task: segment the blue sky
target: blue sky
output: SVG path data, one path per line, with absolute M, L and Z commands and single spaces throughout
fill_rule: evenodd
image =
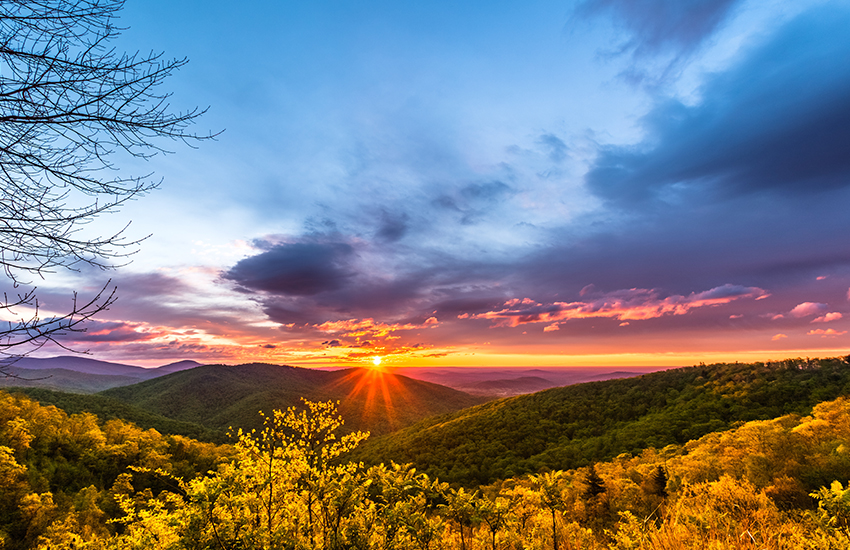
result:
M 71 288 L 89 292 L 111 276 L 119 288 L 119 302 L 74 343 L 101 358 L 153 364 L 175 359 L 232 362 L 254 359 L 304 365 L 359 363 L 377 356 L 394 365 L 685 365 L 701 362 L 845 354 L 848 344 L 850 153 L 850 8 L 845 2 L 813 1 L 591 0 L 583 2 L 177 2 L 128 0 L 119 23 L 128 27 L 116 45 L 126 50 L 157 51 L 191 61 L 167 82 L 175 108 L 210 107 L 196 128 L 222 135 L 193 149 L 173 143 L 174 153 L 121 169 L 163 177 L 162 187 L 91 228 L 105 233 L 132 220 L 131 235 L 150 235 L 130 265 L 108 273 L 58 274 L 41 284 L 48 308 L 65 308 Z

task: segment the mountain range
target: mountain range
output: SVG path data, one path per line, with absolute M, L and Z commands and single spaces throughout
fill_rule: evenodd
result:
M 0 367 L 11 376 L 0 377 L 0 387 L 36 387 L 80 393 L 95 393 L 106 389 L 133 384 L 168 374 L 194 368 L 201 365 L 195 361 L 185 360 L 153 368 L 147 368 L 97 360 L 86 357 L 72 356 L 61 356 L 49 358 L 33 358 L 29 357 L 17 358 L 11 362 L 0 363 Z
M 177 371 L 79 398 L 41 390 L 38 400 L 80 410 L 91 410 L 102 418 L 119 417 L 153 427 L 217 441 L 231 427 L 249 430 L 263 426 L 260 414 L 298 405 L 302 398 L 314 401 L 337 401 L 348 430 L 370 431 L 373 436 L 356 451 L 353 458 L 369 463 L 413 463 L 417 468 L 448 481 L 472 486 L 525 473 L 576 467 L 653 447 L 676 446 L 743 421 L 772 419 L 785 414 L 807 414 L 816 403 L 850 393 L 850 356 L 818 360 L 802 359 L 750 364 L 739 363 L 704 365 L 654 372 L 633 378 L 634 372 L 595 372 L 595 376 L 632 376 L 571 385 L 495 400 L 391 372 L 375 369 L 322 370 L 265 364 L 191 366 L 185 362 L 150 370 L 150 375 L 169 370 Z M 552 382 L 542 376 L 515 376 L 532 371 L 500 371 L 515 377 L 496 379 L 485 373 L 457 372 L 453 384 L 493 391 L 505 383 L 511 392 L 524 384 L 526 391 Z M 133 368 L 116 375 L 98 374 L 99 362 L 82 362 L 88 376 L 132 376 Z M 51 362 L 44 362 L 28 373 L 48 372 Z

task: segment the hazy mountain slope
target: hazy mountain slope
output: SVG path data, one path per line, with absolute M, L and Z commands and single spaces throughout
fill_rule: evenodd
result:
M 368 430 L 375 434 L 386 433 L 427 417 L 457 410 L 480 403 L 481 399 L 453 389 L 399 375 L 368 369 L 353 369 L 329 371 L 263 364 L 249 364 L 236 366 L 209 365 L 168 375 L 134 385 L 111 389 L 103 393 L 157 414 L 218 429 L 233 427 L 253 428 L 262 424 L 258 410 L 270 414 L 273 409 L 282 409 L 299 403 L 302 397 L 315 401 L 338 400 L 347 428 Z
M 154 368 L 145 368 L 136 366 L 100 361 L 85 357 L 71 356 L 62 356 L 49 358 L 18 358 L 5 367 L 12 376 L 0 378 L 0 388 L 17 387 L 38 387 L 61 391 L 80 393 L 94 393 L 115 387 L 133 384 L 167 374 L 197 367 L 199 363 L 192 361 L 182 361 Z
M 649 447 L 660 448 L 673 443 L 682 443 L 711 432 L 729 428 L 734 422 L 772 418 L 795 412 L 806 412 L 816 403 L 850 393 L 850 366 L 846 357 L 816 361 L 794 360 L 765 364 L 723 364 L 676 369 L 633 378 L 587 383 L 494 401 L 467 410 L 422 421 L 389 437 L 373 438 L 356 451 L 354 458 L 371 462 L 409 462 L 445 480 L 475 484 L 547 468 L 567 469 Z
M 96 360 L 88 357 L 74 356 L 60 356 L 48 358 L 39 358 L 25 357 L 16 359 L 8 367 L 13 373 L 18 368 L 31 370 L 40 369 L 51 369 L 60 368 L 83 373 L 103 375 L 119 375 L 134 376 L 138 378 L 148 379 L 178 370 L 183 370 L 199 366 L 198 362 L 186 360 L 155 368 L 147 368 L 117 363 Z
M 83 373 L 60 368 L 32 369 L 16 368 L 15 373 L 17 377 L 6 377 L 0 378 L 0 388 L 21 387 L 34 387 L 78 393 L 95 393 L 115 387 L 138 383 L 143 380 L 139 377 L 124 375 L 107 375 Z
M 559 367 L 513 368 L 504 367 L 492 368 L 468 367 L 400 367 L 391 371 L 413 378 L 439 384 L 470 393 L 483 393 L 475 386 L 480 383 L 499 382 L 502 387 L 498 390 L 504 397 L 539 391 L 550 388 L 593 381 L 636 376 L 664 369 L 660 367 L 636 367 L 625 370 L 613 372 L 606 367 Z M 524 385 L 522 381 L 529 378 L 548 381 L 548 385 L 540 384 L 532 387 Z M 509 384 L 511 380 L 521 381 L 517 384 Z

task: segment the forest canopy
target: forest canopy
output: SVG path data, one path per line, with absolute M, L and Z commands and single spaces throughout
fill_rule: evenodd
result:
M 264 431 L 236 434 L 234 446 L 218 446 L 138 428 L 118 420 L 99 422 L 91 413 L 68 415 L 52 406 L 44 407 L 24 397 L 0 393 L 0 491 L 0 538 L 7 549 L 253 548 L 394 549 L 607 548 L 627 549 L 728 547 L 749 548 L 846 547 L 850 542 L 850 486 L 850 401 L 843 397 L 816 405 L 811 412 L 749 422 L 678 445 L 652 448 L 579 467 L 511 477 L 474 488 L 454 486 L 420 472 L 411 465 L 383 464 L 369 466 L 346 459 L 347 453 L 364 440 L 365 432 L 344 433 L 335 403 L 309 403 L 267 415 Z

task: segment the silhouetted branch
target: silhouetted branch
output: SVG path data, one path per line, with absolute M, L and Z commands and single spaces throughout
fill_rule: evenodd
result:
M 105 269 L 120 266 L 144 238 L 132 238 L 126 234 L 126 226 L 115 234 L 92 237 L 81 232 L 84 227 L 103 214 L 114 212 L 126 203 L 156 188 L 160 182 L 149 175 L 131 176 L 119 174 L 113 160 L 117 154 L 145 159 L 165 151 L 162 140 L 177 140 L 186 143 L 215 136 L 193 134 L 186 128 L 205 112 L 204 108 L 174 113 L 169 103 L 170 94 L 159 90 L 163 81 L 186 63 L 186 59 L 166 60 L 162 54 L 120 54 L 108 44 L 121 32 L 113 20 L 123 6 L 123 0 L 6 0 L 0 2 L 0 266 L 13 285 L 30 284 L 29 277 L 42 277 L 58 268 L 76 270 L 86 264 Z M 79 330 L 81 324 L 114 302 L 114 289 L 108 294 L 106 287 L 92 300 L 80 306 L 75 297 L 71 313 L 40 320 L 34 288 L 5 301 L 0 313 L 23 307 L 34 308 L 36 313 L 27 320 L 10 321 L 0 333 L 0 354 L 14 355 L 12 350 L 40 348 L 62 334 Z

